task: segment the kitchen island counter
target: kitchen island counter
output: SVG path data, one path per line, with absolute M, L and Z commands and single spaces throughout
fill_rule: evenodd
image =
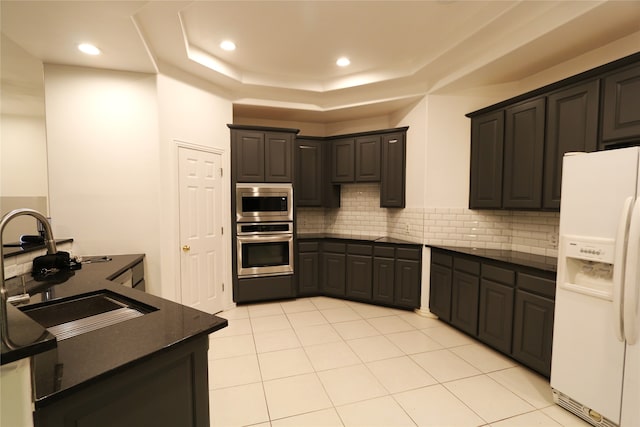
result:
M 25 307 L 35 306 L 41 303 L 71 298 L 82 294 L 113 293 L 149 307 L 153 310 L 141 316 L 57 342 L 56 348 L 33 355 L 35 405 L 36 411 L 67 396 L 101 381 L 157 358 L 183 344 L 202 339 L 209 334 L 227 326 L 227 320 L 138 290 L 126 287 L 110 281 L 118 275 L 142 260 L 144 255 L 109 255 L 110 261 L 85 264 L 70 277 L 61 283 L 53 285 L 31 281 L 26 284 L 32 301 Z M 18 312 L 19 308 L 9 307 L 13 321 L 25 322 L 26 314 Z M 15 358 L 17 351 L 2 346 L 2 358 Z M 10 332 L 20 335 L 20 323 L 9 323 Z M 47 344 L 51 346 L 51 336 L 43 329 Z M 18 292 L 14 287 L 9 286 L 9 294 Z M 20 357 L 30 356 L 21 353 Z M 43 350 L 42 346 L 36 350 Z

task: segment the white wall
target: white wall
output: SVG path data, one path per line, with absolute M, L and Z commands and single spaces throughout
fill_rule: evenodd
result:
M 159 215 L 160 161 L 158 142 L 158 104 L 155 75 L 45 64 L 45 93 L 49 170 L 50 213 L 55 237 L 74 237 L 74 254 L 84 255 L 146 253 L 147 279 L 150 293 L 158 294 L 160 281 L 160 219 Z
M 164 75 L 158 75 L 158 98 L 160 125 L 159 140 L 162 191 L 160 197 L 161 248 L 162 258 L 162 296 L 180 302 L 180 260 L 178 186 L 178 171 L 177 146 L 178 142 L 206 148 L 214 148 L 223 152 L 222 157 L 225 172 L 223 177 L 224 223 L 225 231 L 223 244 L 226 251 L 224 264 L 228 267 L 224 273 L 226 286 L 225 307 L 232 304 L 231 280 L 230 183 L 230 131 L 226 125 L 232 122 L 232 105 L 230 101 L 215 94 L 215 89 L 201 85 L 198 81 L 185 81 Z

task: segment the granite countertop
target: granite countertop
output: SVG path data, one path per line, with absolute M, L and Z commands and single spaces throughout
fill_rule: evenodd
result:
M 297 237 L 302 240 L 307 239 L 333 239 L 350 240 L 365 241 L 375 243 L 380 243 L 401 244 L 421 246 L 423 244 L 385 236 L 375 235 L 356 235 L 337 233 L 297 233 Z
M 488 259 L 505 262 L 522 266 L 534 268 L 546 271 L 553 272 L 557 272 L 557 258 L 553 257 L 513 251 L 507 250 L 487 249 L 479 248 L 459 247 L 430 245 L 425 246 L 464 254 L 466 254 Z
M 2 344 L 2 364 L 25 357 L 33 356 L 33 373 L 35 385 L 35 408 L 41 408 L 87 385 L 141 362 L 180 343 L 212 333 L 227 326 L 227 320 L 144 292 L 117 284 L 110 280 L 142 260 L 145 255 L 110 255 L 111 261 L 85 264 L 63 283 L 49 285 L 33 281 L 25 283 L 32 298 L 27 307 L 33 306 L 45 301 L 69 298 L 81 294 L 107 292 L 139 302 L 156 310 L 139 317 L 60 341 L 54 337 L 17 308 L 8 306 L 10 317 L 9 329 L 14 341 L 38 338 L 38 332 L 44 336 L 36 343 L 31 344 L 28 352 L 23 349 L 12 350 Z M 18 292 L 15 285 L 9 287 L 10 295 Z

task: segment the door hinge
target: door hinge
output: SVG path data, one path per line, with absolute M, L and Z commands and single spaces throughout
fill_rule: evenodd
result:
M 223 281 L 222 286 L 222 290 L 224 293 L 225 287 L 225 285 Z
M 223 177 L 223 168 L 220 168 L 220 176 Z
M 225 234 L 224 233 L 224 227 L 221 227 L 221 235 Z

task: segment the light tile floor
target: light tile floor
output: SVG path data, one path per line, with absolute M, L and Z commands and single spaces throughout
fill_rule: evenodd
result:
M 323 297 L 247 305 L 218 314 L 229 320 L 229 327 L 210 335 L 209 378 L 211 423 L 213 427 L 244 426 L 274 427 L 295 426 L 489 426 L 500 427 L 523 426 L 589 426 L 581 420 L 554 404 L 547 380 L 441 322 L 405 311 Z

